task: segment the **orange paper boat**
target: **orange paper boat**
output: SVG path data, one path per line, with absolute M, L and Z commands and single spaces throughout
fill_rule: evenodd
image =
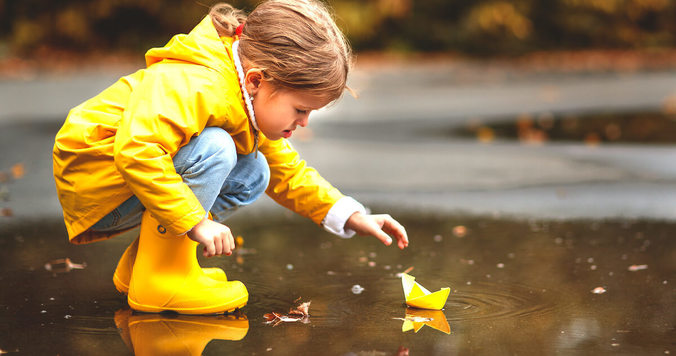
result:
M 409 306 L 424 309 L 440 310 L 444 307 L 451 289 L 447 287 L 443 288 L 436 292 L 432 293 L 416 282 L 413 276 L 403 273 L 402 276 L 402 282 L 406 303 Z
M 443 312 L 439 310 L 424 310 L 412 308 L 407 308 L 402 328 L 402 332 L 406 332 L 413 329 L 416 334 L 423 326 L 427 325 L 427 326 L 450 335 L 450 327 Z

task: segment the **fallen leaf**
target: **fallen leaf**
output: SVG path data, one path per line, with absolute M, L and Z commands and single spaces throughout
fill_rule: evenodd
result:
M 24 175 L 25 173 L 24 166 L 22 163 L 18 163 L 11 167 L 12 176 L 15 180 L 17 179 L 21 179 Z
M 0 216 L 8 217 L 12 217 L 13 215 L 13 211 L 9 208 L 4 208 L 0 210 Z
M 290 309 L 288 315 L 284 315 L 274 312 L 264 314 L 265 324 L 273 324 L 273 327 L 278 325 L 283 322 L 295 322 L 300 321 L 304 323 L 309 323 L 309 308 L 311 301 L 305 302 L 295 307 Z M 299 297 L 296 301 L 300 300 Z
M 266 322 L 270 322 L 274 321 L 277 317 L 274 313 L 267 313 L 263 316 L 266 321 Z
M 290 315 L 299 315 L 303 317 L 309 316 L 309 307 L 311 303 L 311 301 L 303 303 L 302 303 L 298 306 L 295 308 L 290 309 L 289 314 Z

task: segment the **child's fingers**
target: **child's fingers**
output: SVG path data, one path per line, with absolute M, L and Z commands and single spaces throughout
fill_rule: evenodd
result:
M 222 243 L 223 245 L 223 253 L 229 257 L 232 253 L 233 248 L 232 245 L 233 245 L 232 240 L 232 235 L 230 234 L 224 234 Z
M 235 239 L 233 238 L 232 234 L 231 234 L 228 239 L 230 247 L 230 252 L 234 251 L 234 250 L 236 247 L 235 243 Z
M 387 216 L 383 223 L 383 230 L 387 233 L 395 237 L 398 241 L 398 246 L 401 250 L 408 246 L 408 237 L 405 228 L 398 222 L 391 217 Z
M 388 235 L 382 230 L 378 228 L 378 229 L 375 230 L 372 235 L 374 236 L 382 242 L 387 246 L 389 246 L 392 242 L 392 240 L 390 236 Z
M 203 255 L 206 257 L 210 257 L 215 255 L 215 245 L 213 240 L 205 244 L 204 251 Z
M 214 238 L 214 243 L 215 249 L 214 254 L 216 255 L 220 255 L 224 253 L 224 244 L 221 238 L 216 238 L 215 240 Z

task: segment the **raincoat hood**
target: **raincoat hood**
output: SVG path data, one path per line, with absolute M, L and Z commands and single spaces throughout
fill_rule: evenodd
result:
M 148 50 L 145 56 L 147 67 L 164 60 L 171 60 L 192 63 L 202 65 L 213 69 L 221 73 L 228 72 L 234 73 L 232 65 L 232 58 L 231 45 L 235 38 L 229 37 L 220 38 L 208 15 L 188 34 L 180 34 L 173 37 L 164 47 L 154 48 Z M 225 46 L 226 51 L 224 53 L 224 43 L 229 45 Z M 228 56 L 226 59 L 223 54 Z

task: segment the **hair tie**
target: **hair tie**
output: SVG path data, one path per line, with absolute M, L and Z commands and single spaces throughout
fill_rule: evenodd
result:
M 237 36 L 241 36 L 242 32 L 243 32 L 244 22 L 242 22 L 236 29 L 235 33 Z

